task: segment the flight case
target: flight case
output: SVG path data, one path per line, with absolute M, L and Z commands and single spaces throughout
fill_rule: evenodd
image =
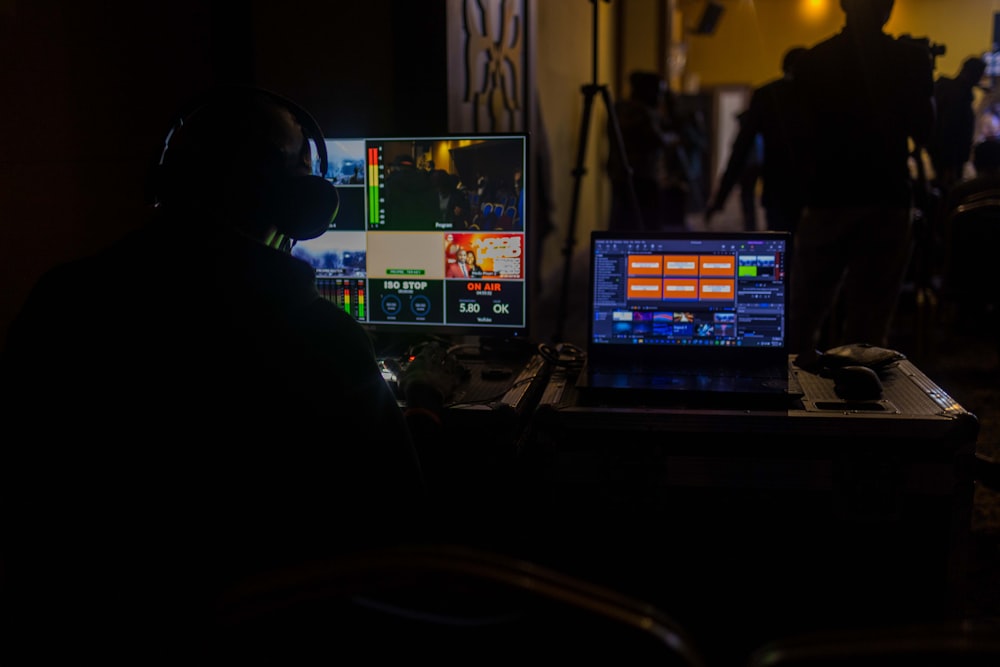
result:
M 728 619 L 745 632 L 750 643 L 764 637 L 837 625 L 880 624 L 948 618 L 962 615 L 963 581 L 974 485 L 971 477 L 979 420 L 905 358 L 879 370 L 885 393 L 880 400 L 848 401 L 837 397 L 832 379 L 790 367 L 805 395 L 789 409 L 777 411 L 692 408 L 681 405 L 619 407 L 580 405 L 571 368 L 554 369 L 518 450 L 530 499 L 528 551 L 538 559 L 620 587 L 679 613 L 703 613 L 702 621 Z

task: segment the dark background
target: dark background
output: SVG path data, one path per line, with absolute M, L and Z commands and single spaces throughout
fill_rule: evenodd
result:
M 78 0 L 29 1 L 1 0 L 0 5 L 0 184 L 0 335 L 5 336 L 8 326 L 39 274 L 60 261 L 91 253 L 145 220 L 148 193 L 147 176 L 171 125 L 194 95 L 218 82 L 252 83 L 286 95 L 312 112 L 327 136 L 357 136 L 402 133 L 440 133 L 447 132 L 446 3 L 433 0 L 368 0 L 357 2 L 171 0 L 82 2 Z
M 447 132 L 446 25 L 443 0 L 366 0 L 359 2 L 164 0 L 0 0 L 0 338 L 38 276 L 57 262 L 91 253 L 145 220 L 148 173 L 168 130 L 189 97 L 217 82 L 254 83 L 291 97 L 312 112 L 328 137 Z M 913 361 L 981 420 L 980 448 L 995 457 L 999 453 L 1000 380 L 996 351 L 980 342 L 948 339 L 933 353 Z M 971 566 L 972 613 L 999 614 L 1000 556 L 1000 494 L 979 488 L 972 532 L 977 547 Z

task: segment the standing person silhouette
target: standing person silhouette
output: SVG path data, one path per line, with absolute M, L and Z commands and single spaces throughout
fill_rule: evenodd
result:
M 882 31 L 893 9 L 894 0 L 840 0 L 847 20 L 841 32 L 807 50 L 797 64 L 796 86 L 802 96 L 807 127 L 800 144 L 807 149 L 802 166 L 807 179 L 806 206 L 795 236 L 792 279 L 791 344 L 799 365 L 810 366 L 817 360 L 822 328 L 838 299 L 842 299 L 843 331 L 834 332 L 826 344 L 863 343 L 885 346 L 912 250 L 913 185 L 909 169 L 910 143 L 924 144 L 934 124 L 933 73 L 929 52 L 918 45 L 897 40 Z
M 758 137 L 763 145 L 760 177 L 762 181 L 761 202 L 765 212 L 767 227 L 772 230 L 795 231 L 803 208 L 803 185 L 800 178 L 801 173 L 796 163 L 796 140 L 802 132 L 796 128 L 801 122 L 794 87 L 795 70 L 798 59 L 807 51 L 805 47 L 793 47 L 786 52 L 782 60 L 783 76 L 759 87 L 752 93 L 748 107 L 740 116 L 739 130 L 733 142 L 726 168 L 705 215 L 706 225 L 723 208 L 732 190 L 741 179 L 754 157 Z M 745 222 L 745 229 L 753 229 Z
M 950 214 L 955 208 L 966 200 L 990 191 L 1000 194 L 1000 138 L 991 137 L 974 144 L 972 151 L 972 159 L 974 174 L 956 183 L 949 192 L 949 196 L 945 201 L 944 211 L 946 215 Z
M 679 148 L 680 136 L 667 128 L 666 106 L 667 84 L 664 78 L 654 72 L 634 71 L 630 75 L 630 96 L 615 103 L 615 112 L 620 128 L 625 156 L 631 169 L 631 176 L 620 162 L 614 150 L 609 157 L 608 170 L 612 186 L 612 199 L 609 229 L 620 230 L 655 229 L 665 226 L 671 213 L 670 198 L 671 188 L 677 186 L 668 169 L 668 156 Z M 635 219 L 629 195 L 629 181 L 631 177 L 641 219 Z M 609 127 L 609 134 L 615 130 Z
M 758 224 L 757 205 L 757 188 L 760 180 L 764 154 L 763 137 L 758 133 L 754 138 L 752 146 L 738 175 L 740 209 L 743 221 L 744 231 L 756 231 Z M 705 221 L 706 226 L 710 225 L 716 214 L 724 208 L 724 202 L 720 201 L 715 203 L 711 202 L 706 208 Z M 747 115 L 747 109 L 736 115 L 736 120 L 742 125 Z M 734 157 L 731 152 L 730 158 Z
M 976 131 L 975 90 L 986 72 L 986 62 L 981 58 L 973 56 L 965 59 L 956 77 L 939 76 L 934 85 L 934 96 L 937 114 L 933 133 L 927 144 L 927 151 L 934 173 L 934 180 L 941 192 L 942 199 L 946 199 L 950 188 L 964 177 L 965 167 L 972 157 L 972 148 Z
M 983 98 L 976 112 L 974 143 L 978 143 L 986 139 L 1000 137 L 1000 91 L 994 89 Z
M 378 369 L 371 340 L 360 324 L 317 292 L 313 268 L 289 254 L 289 241 L 319 237 L 333 220 L 339 201 L 334 186 L 312 173 L 309 140 L 325 145 L 317 124 L 303 109 L 278 95 L 253 88 L 224 87 L 202 98 L 172 129 L 155 173 L 156 206 L 148 223 L 99 254 L 55 267 L 39 280 L 9 330 L 0 364 L 0 403 L 8 435 L 0 462 L 5 622 L 39 658 L 95 658 L 104 664 L 134 664 L 136 643 L 172 664 L 190 659 L 187 653 L 218 591 L 248 573 L 360 548 L 419 538 L 426 489 L 408 421 Z
M 686 227 L 686 213 L 699 213 L 704 211 L 706 204 L 706 196 L 702 182 L 705 166 L 705 158 L 708 152 L 710 132 L 703 112 L 684 103 L 684 99 L 668 88 L 664 99 L 665 117 L 665 129 L 677 135 L 680 141 L 667 152 L 667 165 L 670 186 L 667 224 L 676 227 Z

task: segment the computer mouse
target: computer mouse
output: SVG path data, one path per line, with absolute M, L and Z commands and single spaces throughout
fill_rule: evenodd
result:
M 834 388 L 837 395 L 846 400 L 870 400 L 882 398 L 883 393 L 883 386 L 878 374 L 872 369 L 866 366 L 856 365 L 848 365 L 835 370 L 833 374 L 835 384 Z

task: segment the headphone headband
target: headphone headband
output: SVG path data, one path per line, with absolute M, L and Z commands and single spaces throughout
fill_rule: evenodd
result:
M 153 187 L 153 203 L 168 208 L 179 203 L 197 211 L 211 204 L 227 206 L 237 205 L 239 197 L 226 190 L 230 183 L 244 183 L 230 174 L 220 173 L 218 180 L 195 172 L 200 168 L 207 170 L 211 168 L 209 136 L 193 139 L 198 149 L 206 153 L 197 165 L 187 164 L 183 172 L 171 161 L 184 136 L 192 132 L 188 129 L 211 110 L 225 111 L 227 106 L 257 104 L 263 100 L 289 112 L 301 128 L 306 141 L 312 141 L 318 158 L 320 174 L 327 174 L 328 158 L 325 139 L 318 123 L 310 113 L 289 98 L 269 90 L 245 85 L 224 85 L 210 90 L 196 97 L 178 117 L 167 133 L 154 170 Z M 247 210 L 240 210 L 240 223 L 262 228 L 274 225 L 282 235 L 298 240 L 314 238 L 325 232 L 339 209 L 339 197 L 333 184 L 321 176 L 286 175 L 268 175 L 266 182 L 245 193 Z M 203 188 L 193 194 L 184 189 L 186 182 Z M 237 164 L 236 168 L 251 168 L 256 165 Z

